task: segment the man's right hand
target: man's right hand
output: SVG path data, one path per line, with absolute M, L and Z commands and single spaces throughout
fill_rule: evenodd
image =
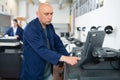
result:
M 73 66 L 74 65 L 78 63 L 78 61 L 82 58 L 77 57 L 65 56 L 61 56 L 60 60 L 58 61 L 62 61 L 69 64 Z

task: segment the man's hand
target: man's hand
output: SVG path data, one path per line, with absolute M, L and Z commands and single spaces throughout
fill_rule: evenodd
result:
M 73 65 L 77 64 L 80 59 L 79 57 L 75 57 L 67 56 L 61 56 L 60 60 L 58 61 L 62 61 L 67 63 L 73 66 Z

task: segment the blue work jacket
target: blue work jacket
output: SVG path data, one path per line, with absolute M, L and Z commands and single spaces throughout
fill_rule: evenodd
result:
M 52 64 L 56 64 L 58 63 L 61 56 L 61 55 L 65 55 L 68 56 L 68 53 L 65 48 L 62 42 L 58 36 L 55 32 L 52 24 L 47 25 L 46 30 L 47 28 L 48 37 L 50 45 L 50 49 L 47 48 L 47 42 L 46 37 L 41 24 L 38 18 L 37 18 L 33 20 L 29 23 L 27 25 L 24 31 L 23 40 L 24 45 L 23 48 L 24 49 L 23 52 L 23 64 L 22 69 L 21 80 L 44 80 L 43 77 L 45 66 L 46 62 L 48 62 Z
M 17 39 L 22 41 L 23 39 L 23 29 L 22 28 L 18 26 L 17 28 L 16 35 L 17 35 L 20 37 Z M 14 36 L 13 28 L 11 26 L 6 32 L 4 35 L 8 34 L 6 35 L 10 36 Z

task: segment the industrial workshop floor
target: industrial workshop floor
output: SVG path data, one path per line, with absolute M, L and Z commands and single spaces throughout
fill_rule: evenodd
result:
M 63 73 L 63 68 L 56 66 L 54 66 L 53 71 L 53 80 L 63 80 L 63 76 L 62 71 Z M 1 78 L 0 76 L 0 80 L 18 80 L 20 79 L 12 78 Z

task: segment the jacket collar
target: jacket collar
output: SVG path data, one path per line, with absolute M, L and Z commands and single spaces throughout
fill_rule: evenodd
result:
M 35 19 L 35 24 L 37 24 L 40 30 L 43 30 L 42 25 L 40 22 L 38 18 Z M 48 27 L 48 26 L 52 25 L 50 24 L 46 26 L 46 30 Z

